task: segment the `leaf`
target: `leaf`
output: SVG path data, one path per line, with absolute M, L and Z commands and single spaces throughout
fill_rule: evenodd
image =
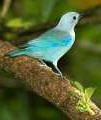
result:
M 5 24 L 9 27 L 12 27 L 19 28 L 23 27 L 26 28 L 32 25 L 32 23 L 30 22 L 26 22 L 22 20 L 24 19 L 18 18 L 13 18 L 15 19 L 11 19 Z
M 8 21 L 7 26 L 10 27 L 22 27 L 23 23 L 21 19 L 17 18 L 13 19 L 12 19 Z
M 94 93 L 95 89 L 96 88 L 89 87 L 91 88 L 86 88 L 85 91 L 85 98 L 88 102 Z
M 75 81 L 74 84 L 76 87 L 78 89 L 82 92 L 84 92 L 84 87 L 77 81 Z
M 85 100 L 84 102 L 82 98 L 81 100 L 79 100 L 76 106 L 76 109 L 80 112 L 87 112 L 88 110 L 88 106 L 85 102 Z

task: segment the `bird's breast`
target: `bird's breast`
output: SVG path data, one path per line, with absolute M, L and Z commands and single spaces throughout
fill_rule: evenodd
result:
M 62 41 L 62 42 L 65 47 L 68 46 L 66 47 L 71 47 L 73 44 L 75 39 L 74 36 L 69 35 L 69 36 L 64 37 Z

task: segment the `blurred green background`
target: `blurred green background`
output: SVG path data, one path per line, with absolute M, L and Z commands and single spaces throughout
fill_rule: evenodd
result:
M 23 39 L 24 40 L 29 39 L 34 37 L 33 32 L 30 34 L 27 33 L 27 37 L 24 33 L 21 37 L 17 32 L 8 32 L 4 29 L 8 28 L 12 28 L 11 29 L 19 32 L 20 31 L 24 29 L 25 30 L 32 28 L 37 29 L 36 27 L 39 27 L 48 22 L 54 21 L 60 17 L 60 16 L 68 11 L 79 11 L 81 12 L 97 6 L 101 4 L 101 0 L 81 0 L 75 0 L 77 1 L 71 0 L 0 0 L 0 18 L 1 16 L 0 25 L 0 39 L 7 40 L 11 42 L 15 40 L 19 41 Z M 64 73 L 65 74 L 72 80 L 78 81 L 85 87 L 93 87 L 97 88 L 93 96 L 93 101 L 95 101 L 97 105 L 101 107 L 101 22 L 98 22 L 92 23 L 92 18 L 89 23 L 91 24 L 82 25 L 81 27 L 77 27 L 76 32 L 76 39 L 75 44 L 71 50 L 59 61 L 59 66 Z M 58 110 L 54 105 L 52 105 L 45 100 L 41 97 L 38 96 L 27 89 L 20 86 L 16 86 L 15 81 L 16 81 L 12 76 L 7 74 L 3 71 L 4 72 L 0 71 L 0 120 L 55 120 L 65 120 L 67 119 L 65 115 Z M 10 4 L 9 8 L 6 13 L 5 6 Z M 100 17 L 95 19 L 99 19 L 101 16 L 101 10 L 100 12 Z M 3 3 L 5 2 L 6 4 Z

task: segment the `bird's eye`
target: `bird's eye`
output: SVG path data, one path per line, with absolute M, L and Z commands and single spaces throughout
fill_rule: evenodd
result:
M 73 20 L 76 20 L 76 16 L 73 16 Z

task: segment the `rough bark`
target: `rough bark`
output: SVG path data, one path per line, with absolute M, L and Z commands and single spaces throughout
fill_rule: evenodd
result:
M 7 72 L 12 73 L 15 77 L 20 79 L 20 81 L 22 81 L 26 83 L 26 85 L 29 85 L 31 89 L 39 95 L 43 97 L 49 101 L 50 102 L 54 104 L 63 112 L 67 115 L 73 120 L 101 120 L 101 111 L 92 101 L 91 104 L 91 110 L 92 110 L 94 114 L 92 114 L 89 112 L 78 112 L 76 108 L 76 103 L 77 105 L 78 100 L 80 100 L 83 93 L 80 93 L 77 89 L 72 86 L 69 79 L 67 78 L 66 78 L 63 80 L 61 80 L 59 76 L 52 71 L 52 69 L 46 66 L 41 64 L 41 63 L 34 59 L 34 60 L 30 58 L 22 56 L 23 57 L 10 58 L 6 56 L 4 56 L 5 53 L 10 50 L 15 49 L 10 43 L 6 42 L 0 41 L 0 69 L 4 70 Z M 71 95 L 72 92 L 75 92 L 75 95 Z

